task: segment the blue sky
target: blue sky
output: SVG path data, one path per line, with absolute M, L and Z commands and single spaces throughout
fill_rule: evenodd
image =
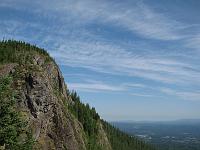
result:
M 187 118 L 199 118 L 200 112 L 200 23 L 200 1 L 198 0 L 137 0 L 126 0 L 122 1 L 118 0 L 51 0 L 0 0 L 0 38 L 23 40 L 44 48 L 55 58 L 61 69 L 68 87 L 77 90 L 83 101 L 88 103 L 96 108 L 103 119 L 110 120 L 169 120 Z

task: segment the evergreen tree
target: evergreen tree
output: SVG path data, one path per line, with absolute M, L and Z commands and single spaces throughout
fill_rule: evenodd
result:
M 20 117 L 20 115 L 15 109 L 15 104 L 14 93 L 11 91 L 13 91 L 10 86 L 12 81 L 12 78 L 10 77 L 0 77 L 0 145 L 4 147 L 6 148 L 4 149 L 19 149 L 26 150 L 31 149 L 33 141 L 32 138 L 33 137 L 29 134 L 27 134 L 28 136 L 25 142 L 21 143 L 19 136 L 24 132 L 23 128 L 27 125 L 26 124 Z

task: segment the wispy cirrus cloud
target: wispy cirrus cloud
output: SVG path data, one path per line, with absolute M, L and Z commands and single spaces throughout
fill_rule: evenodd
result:
M 133 7 L 129 7 L 129 3 L 126 4 L 121 2 L 122 3 L 117 3 L 105 1 L 103 3 L 99 1 L 96 1 L 89 0 L 85 1 L 80 1 L 76 2 L 71 5 L 70 5 L 69 9 L 73 10 L 73 14 L 84 20 L 91 21 L 98 21 L 104 23 L 114 24 L 127 29 L 142 36 L 146 38 L 150 38 L 162 40 L 173 40 L 180 39 L 184 37 L 183 35 L 179 34 L 179 29 L 180 31 L 186 28 L 186 26 L 176 21 L 171 20 L 167 17 L 161 14 L 156 13 L 143 3 L 141 2 L 136 2 L 131 5 Z M 60 7 L 67 10 L 69 10 L 65 7 Z
M 63 23 L 71 23 L 78 26 L 85 24 L 89 24 L 95 22 L 107 24 L 128 30 L 135 34 L 135 33 L 144 38 L 156 39 L 161 40 L 177 40 L 186 37 L 180 32 L 189 27 L 186 25 L 174 20 L 171 20 L 167 15 L 157 13 L 146 5 L 140 1 L 135 1 L 131 3 L 130 1 L 124 2 L 120 2 L 116 3 L 113 1 L 99 1 L 95 0 L 75 1 L 70 0 L 60 1 L 51 0 L 50 4 L 48 0 L 40 1 L 38 0 L 31 2 L 31 9 L 30 10 L 26 9 L 26 5 L 30 5 L 30 4 L 23 0 L 19 0 L 18 4 L 12 0 L 7 1 L 3 0 L 0 6 L 9 7 L 16 9 L 21 8 L 44 17 L 55 19 L 57 14 L 59 17 L 59 21 Z
M 179 91 L 167 88 L 163 88 L 159 89 L 162 90 L 160 91 L 166 94 L 176 96 L 180 98 L 185 100 L 196 101 L 200 101 L 200 91 Z
M 101 42 L 84 41 L 84 42 L 79 41 L 73 42 L 70 41 L 63 44 L 59 51 L 55 51 L 51 53 L 58 60 L 60 64 L 64 65 L 68 65 L 76 67 L 82 67 L 90 69 L 99 72 L 114 74 L 121 74 L 131 76 L 135 76 L 153 80 L 156 81 L 168 83 L 197 83 L 200 79 L 199 72 L 195 70 L 194 66 L 192 64 L 183 62 L 175 59 L 170 58 L 166 58 L 162 56 L 157 57 L 153 56 L 144 56 L 146 55 L 141 56 L 126 50 L 119 46 L 115 45 L 110 45 L 109 43 Z
M 139 83 L 124 83 L 124 86 L 136 88 L 146 88 L 147 86 L 143 84 Z
M 94 92 L 103 92 L 101 91 L 108 92 L 114 92 L 125 91 L 125 88 L 121 86 L 122 87 L 118 86 L 120 87 L 116 86 L 107 84 L 99 82 L 97 83 L 68 83 L 69 88 L 75 90 L 73 89 L 81 91 Z
M 88 77 L 81 82 L 74 82 L 68 83 L 69 88 L 72 90 L 76 90 L 76 89 L 80 91 L 92 91 L 94 92 L 105 91 L 117 92 L 122 91 L 120 92 L 130 91 L 128 92 L 132 95 L 134 95 L 131 91 L 132 88 L 136 89 L 151 88 L 147 86 L 147 85 L 139 83 L 123 83 L 111 84 L 104 81 L 90 79 L 91 77 L 92 76 L 80 74 L 75 74 L 75 76 L 78 75 L 79 77 L 81 76 Z M 143 96 L 147 97 L 147 94 L 140 94 L 138 92 L 138 96 L 140 95 L 140 96 L 144 95 Z M 148 96 L 150 96 L 149 94 Z M 73 75 L 74 77 L 74 74 Z
M 138 97 L 147 97 L 147 98 L 151 97 L 155 97 L 155 95 L 147 94 L 143 94 L 135 93 L 131 93 L 130 95 Z

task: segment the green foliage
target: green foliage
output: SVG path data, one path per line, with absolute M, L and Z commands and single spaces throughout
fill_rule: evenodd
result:
M 100 119 L 99 115 L 96 112 L 95 108 L 90 108 L 89 104 L 84 105 L 86 104 L 81 103 L 80 98 L 77 94 L 77 93 L 73 91 L 73 92 L 70 93 L 68 90 L 68 94 L 71 96 L 72 100 L 74 103 L 73 105 L 69 105 L 69 109 L 79 121 L 80 122 L 82 123 L 84 130 L 84 131 L 86 134 L 88 143 L 87 148 L 89 150 L 95 150 L 100 149 L 96 141 L 96 137 L 98 133 L 98 122 Z
M 104 150 L 103 147 L 101 147 L 98 143 L 96 135 L 97 136 L 97 135 L 98 134 L 94 135 L 88 137 L 88 139 L 87 150 Z
M 39 54 L 45 57 L 45 62 L 52 61 L 54 61 L 44 49 L 41 49 L 35 46 L 36 45 L 31 45 L 27 43 L 20 41 L 10 40 L 0 41 L 0 63 L 4 64 L 5 63 L 17 63 L 23 65 L 29 63 L 33 58 L 34 54 L 38 53 Z
M 98 114 L 96 112 L 95 108 L 90 108 L 89 104 L 84 105 L 86 104 L 81 103 L 80 98 L 77 94 L 76 92 L 71 92 L 70 95 L 74 104 L 69 106 L 69 108 L 71 111 L 80 122 L 82 123 L 84 130 L 88 135 L 89 136 L 91 136 L 97 133 L 97 122 L 100 118 Z
M 26 126 L 26 123 L 20 118 L 20 114 L 15 110 L 15 102 L 14 95 L 13 91 L 10 86 L 11 86 L 12 78 L 10 77 L 0 77 L 0 144 L 1 146 L 5 146 L 6 149 L 15 149 L 26 150 L 31 149 L 32 145 L 33 142 L 32 137 L 29 133 L 27 137 L 26 136 L 23 143 L 20 142 L 20 134 L 21 134 L 25 131 L 23 130 Z

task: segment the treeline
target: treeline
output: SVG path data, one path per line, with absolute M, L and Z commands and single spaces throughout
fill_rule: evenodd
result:
M 27 133 L 26 134 L 24 129 L 25 129 L 27 125 L 25 121 L 23 121 L 22 117 L 19 112 L 16 111 L 15 106 L 15 96 L 12 89 L 11 90 L 12 78 L 10 77 L 0 77 L 0 149 L 19 150 L 28 150 L 32 149 L 33 141 L 32 137 L 31 132 Z M 22 134 L 27 135 L 23 137 L 22 138 Z
M 69 108 L 74 115 L 83 125 L 85 133 L 88 135 L 90 143 L 88 149 L 94 150 L 97 149 L 101 149 L 98 147 L 94 147 L 98 145 L 95 140 L 98 135 L 98 122 L 101 122 L 107 135 L 108 139 L 111 144 L 113 150 L 154 150 L 156 149 L 152 146 L 134 137 L 132 137 L 124 133 L 118 129 L 114 127 L 105 121 L 101 120 L 98 114 L 95 110 L 95 108 L 90 108 L 90 107 L 87 103 L 86 105 L 81 102 L 79 97 L 76 92 L 73 91 L 68 93 L 71 96 L 73 103 L 72 105 L 69 105 Z M 90 141 L 93 140 L 92 142 Z
M 68 93 L 70 96 L 73 102 L 73 104 L 71 105 L 69 105 L 69 109 L 83 126 L 84 131 L 86 134 L 88 143 L 87 144 L 87 149 L 90 150 L 99 150 L 101 149 L 100 145 L 97 144 L 98 128 L 99 123 L 100 119 L 99 115 L 96 112 L 95 108 L 92 108 L 88 105 L 90 104 L 83 104 L 80 100 L 80 98 L 75 91 L 69 92 L 68 90 Z
M 48 52 L 43 49 L 36 47 L 38 46 L 32 45 L 30 44 L 22 41 L 8 40 L 2 40 L 4 41 L 0 41 L 0 63 L 16 63 L 24 65 L 25 64 L 30 62 L 33 58 L 32 58 L 35 53 L 37 53 L 41 55 L 46 56 L 47 61 L 51 61 L 49 60 L 55 61 L 50 57 L 49 56 Z
M 90 108 L 89 104 L 84 105 L 86 104 L 81 103 L 80 98 L 75 91 L 72 91 L 70 94 L 71 97 L 74 104 L 69 106 L 69 108 L 71 111 L 82 124 L 85 132 L 90 136 L 94 134 L 97 134 L 97 122 L 100 118 L 98 114 L 96 112 L 95 108 Z

